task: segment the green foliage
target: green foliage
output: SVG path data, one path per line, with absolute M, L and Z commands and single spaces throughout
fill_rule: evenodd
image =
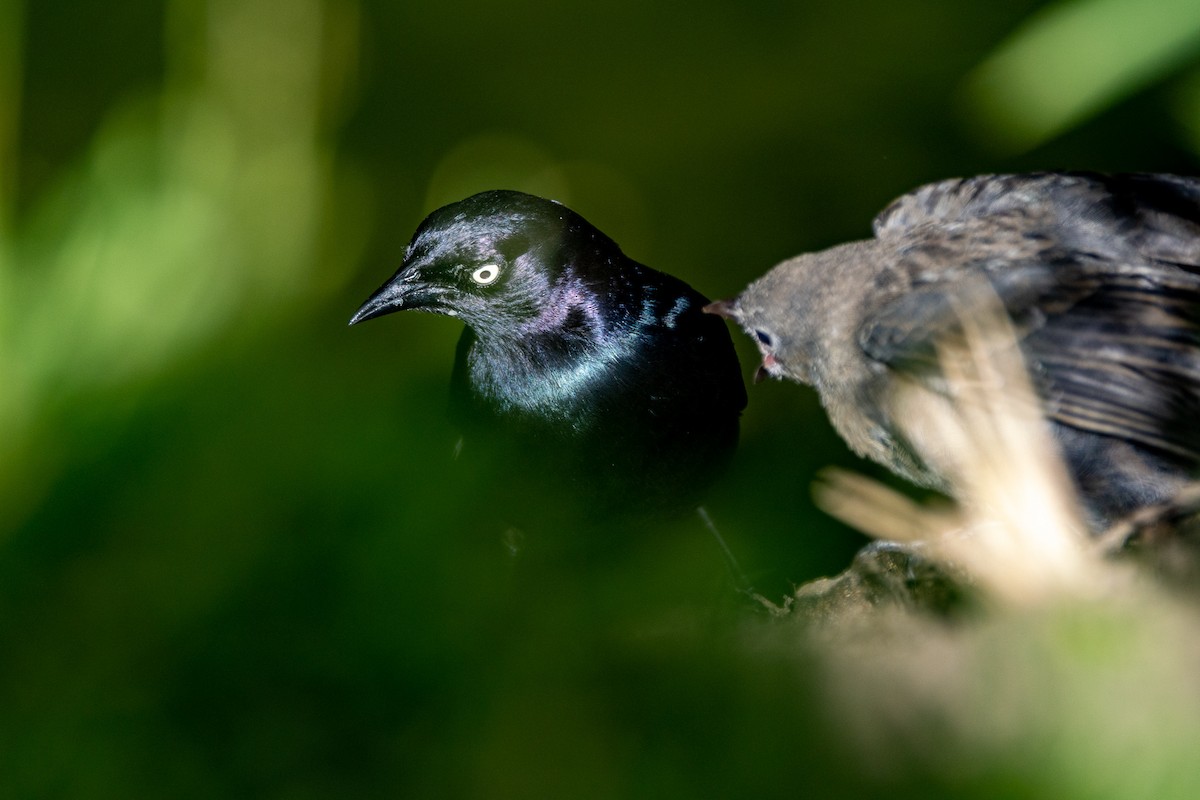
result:
M 274 324 L 346 272 L 359 244 L 353 228 L 343 232 L 333 253 L 322 251 L 324 205 L 333 201 L 329 160 L 319 149 L 319 4 L 287 4 L 287 11 L 249 4 L 211 9 L 208 18 L 190 18 L 178 6 L 175 32 L 194 41 L 227 25 L 239 33 L 204 55 L 204 68 L 179 62 L 168 77 L 168 88 L 153 97 L 134 95 L 108 112 L 81 162 L 38 198 L 20 235 L 5 240 L 0 263 L 0 283 L 5 289 L 0 319 L 5 334 L 0 361 L 7 388 L 0 412 L 0 517 L 20 516 L 22 499 L 40 477 L 26 468 L 43 448 L 42 438 L 80 405 L 102 418 L 103 406 L 122 406 L 164 371 L 254 316 Z M 292 61 L 258 59 L 263 48 L 283 48 Z M 344 192 L 336 201 L 354 207 L 358 198 Z
M 1200 6 L 1190 0 L 1062 0 L 1034 15 L 971 74 L 966 87 L 982 135 L 1002 148 L 1029 149 L 1081 123 L 1137 91 L 1200 59 Z M 1185 119 L 1200 120 L 1200 106 L 1190 103 L 1182 107 Z
M 1012 737 L 955 734 L 955 748 L 877 752 L 846 722 L 890 699 L 831 682 L 830 671 L 855 676 L 808 651 L 796 626 L 754 619 L 732 594 L 720 558 L 699 527 L 685 520 L 584 562 L 537 541 L 514 563 L 500 544 L 504 523 L 474 505 L 451 460 L 455 435 L 442 415 L 457 326 L 447 319 L 397 317 L 346 330 L 352 309 L 395 268 L 411 230 L 431 206 L 498 183 L 558 195 L 613 236 L 633 257 L 681 276 L 712 296 L 731 295 L 782 257 L 867 233 L 869 217 L 899 191 L 953 174 L 1064 165 L 1194 171 L 1200 144 L 1196 82 L 1173 77 L 1194 53 L 1196 14 L 1182 3 L 1167 26 L 1082 4 L 1096 32 L 1085 42 L 1058 33 L 1054 65 L 1092 64 L 1088 42 L 1103 42 L 1113 57 L 1037 105 L 1025 96 L 1023 49 L 993 43 L 1057 15 L 1012 3 L 837 1 L 666 6 L 623 0 L 596 8 L 535 2 L 413 5 L 369 0 L 136 0 L 114 13 L 102 5 L 0 1 L 0 709 L 0 793 L 6 797 L 671 796 L 1093 796 L 1108 784 L 1133 797 L 1141 784 L 1168 798 L 1194 792 L 1184 746 L 1195 738 L 1192 694 L 1150 696 L 1128 728 L 1103 701 L 1143 668 L 1168 690 L 1180 674 L 1139 639 L 1169 641 L 1174 617 L 1144 631 L 1119 616 L 1097 622 L 1003 621 L 981 634 L 971 691 L 1007 686 L 986 719 L 1021 723 Z M 806 486 L 822 465 L 853 465 L 810 394 L 791 385 L 753 386 L 738 463 L 708 509 L 759 588 L 779 598 L 795 583 L 841 570 L 863 539 L 814 511 Z M 965 76 L 982 63 L 990 114 L 1013 120 L 1023 157 L 1000 157 L 950 113 Z M 880 673 L 857 678 L 882 684 L 901 643 L 869 651 Z M 1160 716 L 1167 720 L 1151 759 L 1132 752 Z M 899 704 L 935 744 L 945 722 Z M 738 341 L 749 374 L 754 345 Z

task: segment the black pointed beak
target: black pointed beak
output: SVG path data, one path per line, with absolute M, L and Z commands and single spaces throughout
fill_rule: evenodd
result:
M 428 286 L 418 279 L 409 267 L 402 267 L 393 277 L 370 296 L 349 321 L 349 325 L 354 325 L 367 320 L 402 310 L 428 306 Z
M 702 308 L 705 313 L 713 314 L 723 318 L 732 320 L 736 319 L 735 312 L 736 314 L 737 298 L 730 298 L 712 302 Z
M 404 299 L 401 287 L 397 287 L 393 282 L 389 282 L 376 291 L 356 312 L 350 320 L 348 325 L 354 325 L 364 321 L 404 309 Z

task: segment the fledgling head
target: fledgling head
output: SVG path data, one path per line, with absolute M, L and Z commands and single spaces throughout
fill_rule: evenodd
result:
M 552 289 L 570 266 L 589 253 L 601 256 L 620 253 L 618 246 L 572 210 L 559 203 L 508 189 L 484 192 L 436 210 L 420 224 L 395 275 L 368 299 L 350 321 L 350 325 L 400 310 L 418 310 L 458 317 L 482 334 L 492 330 L 510 332 L 523 321 L 536 318 L 554 296 Z
M 751 284 L 734 299 L 712 304 L 706 309 L 734 320 L 755 340 L 763 356 L 763 363 L 756 375 L 756 381 L 766 377 L 784 378 L 819 387 L 831 371 L 856 367 L 863 360 L 855 337 L 866 307 L 874 301 L 872 291 L 878 284 L 876 277 L 881 261 L 877 254 L 878 243 L 869 240 L 840 245 L 818 252 L 802 254 L 779 264 Z
M 711 303 L 704 310 L 735 321 L 756 342 L 763 360 L 754 377 L 756 383 L 768 377 L 779 379 L 786 377 L 809 384 L 807 348 L 797 335 L 804 329 L 803 321 L 808 311 L 797 271 L 804 268 L 794 260 L 780 265 L 749 285 L 743 292 L 734 298 Z

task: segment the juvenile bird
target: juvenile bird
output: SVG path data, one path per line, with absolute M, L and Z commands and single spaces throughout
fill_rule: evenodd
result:
M 517 191 L 486 191 L 436 210 L 420 224 L 395 275 L 362 305 L 350 324 L 408 309 L 454 316 L 465 323 L 451 379 L 451 417 L 464 431 L 464 455 L 481 447 L 500 452 L 501 480 L 522 478 L 566 492 L 587 508 L 605 514 L 653 514 L 693 508 L 732 455 L 747 394 L 727 326 L 702 311 L 708 300 L 682 281 L 628 259 L 616 243 L 564 205 Z
M 890 405 L 900 374 L 936 390 L 939 386 L 933 343 L 979 306 L 981 287 L 1000 302 L 1011 317 L 1051 429 L 1097 529 L 1140 507 L 1167 502 L 1196 471 L 1200 457 L 1200 179 L 1148 174 L 1041 173 L 1022 175 L 989 175 L 930 184 L 895 200 L 874 221 L 875 237 L 784 261 L 732 300 L 713 304 L 709 310 L 732 317 L 758 342 L 764 361 L 759 373 L 815 386 L 832 422 L 851 448 L 919 484 L 946 489 L 945 477 L 907 441 Z

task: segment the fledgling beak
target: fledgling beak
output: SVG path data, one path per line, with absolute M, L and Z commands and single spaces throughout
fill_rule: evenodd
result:
M 756 370 L 753 379 L 754 384 L 760 383 L 765 380 L 776 376 L 775 370 L 778 368 L 778 362 L 774 355 L 770 353 L 766 353 L 761 364 Z
M 726 319 L 736 320 L 736 314 L 737 298 L 729 298 L 712 302 L 702 308 L 705 313 L 713 314 Z

